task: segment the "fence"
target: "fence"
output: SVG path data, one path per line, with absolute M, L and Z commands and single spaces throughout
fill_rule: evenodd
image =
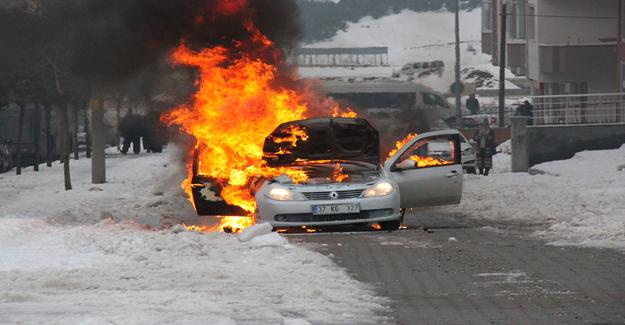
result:
M 534 108 L 533 114 L 534 121 L 534 125 L 560 125 L 583 124 L 608 124 L 625 123 L 625 93 L 615 93 L 611 94 L 587 94 L 544 96 L 535 96 L 531 98 Z
M 506 96 L 506 102 L 504 126 L 510 126 L 510 117 L 515 115 L 518 107 L 525 100 L 529 100 L 533 106 L 533 124 L 547 126 L 551 125 L 620 124 L 625 123 L 625 93 L 613 93 L 611 94 L 584 94 L 541 96 Z M 491 125 L 497 125 L 498 109 L 497 104 L 487 103 L 482 106 L 478 115 L 463 115 L 463 125 L 469 127 L 480 123 L 485 119 L 489 119 Z

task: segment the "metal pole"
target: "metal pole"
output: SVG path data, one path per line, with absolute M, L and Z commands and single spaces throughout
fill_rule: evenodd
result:
M 505 77 L 506 59 L 506 41 L 507 9 L 507 5 L 504 3 L 502 6 L 501 20 L 500 37 L 500 59 L 499 66 L 500 64 L 499 85 L 499 96 L 498 119 L 498 127 L 505 127 Z
M 455 80 L 456 88 L 454 92 L 455 94 L 456 118 L 456 125 L 457 129 L 462 128 L 462 117 L 461 102 L 460 77 L 460 44 L 459 9 L 460 4 L 458 0 L 456 0 L 455 23 L 455 54 L 456 58 L 455 71 Z

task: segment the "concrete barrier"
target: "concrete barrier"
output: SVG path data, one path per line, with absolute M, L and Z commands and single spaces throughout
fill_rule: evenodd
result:
M 511 171 L 514 172 L 526 172 L 529 170 L 530 158 L 530 144 L 528 134 L 528 128 L 527 124 L 530 117 L 520 116 L 518 117 L 511 117 L 511 144 L 512 148 Z
M 578 125 L 556 126 L 535 126 L 527 128 L 529 160 L 529 166 L 531 166 L 550 161 L 568 159 L 572 157 L 578 152 L 586 150 L 599 150 L 616 149 L 622 146 L 625 142 L 625 124 L 611 124 L 607 125 Z M 513 141 L 513 162 L 514 160 L 514 139 Z

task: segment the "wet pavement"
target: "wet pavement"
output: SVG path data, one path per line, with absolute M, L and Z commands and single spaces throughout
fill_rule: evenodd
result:
M 625 253 L 604 249 L 549 246 L 528 235 L 531 225 L 505 225 L 506 230 L 484 229 L 485 224 L 467 221 L 463 216 L 420 213 L 419 217 L 407 214 L 405 222 L 409 229 L 392 232 L 337 232 L 310 234 L 289 234 L 289 240 L 311 248 L 332 258 L 355 278 L 373 286 L 380 296 L 391 299 L 389 316 L 394 317 L 394 324 L 625 324 Z

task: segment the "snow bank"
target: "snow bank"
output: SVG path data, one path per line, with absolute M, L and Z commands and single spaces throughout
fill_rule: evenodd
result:
M 532 167 L 538 174 L 533 176 L 525 173 L 502 173 L 503 166 L 497 164 L 510 157 L 504 153 L 494 156 L 495 173 L 487 177 L 469 175 L 465 176 L 465 185 L 462 203 L 458 206 L 444 208 L 464 214 L 470 218 L 494 221 L 504 227 L 529 227 L 535 229 L 535 235 L 546 239 L 555 245 L 575 245 L 613 248 L 625 250 L 625 173 L 617 171 L 617 166 L 625 162 L 625 146 L 615 150 L 587 151 L 576 154 L 572 159 L 545 163 Z
M 31 168 L 27 168 L 22 175 L 18 177 L 10 173 L 0 174 L 0 216 L 9 216 L 33 218 L 43 218 L 60 223 L 96 223 L 104 219 L 125 220 L 129 219 L 159 227 L 161 218 L 167 217 L 184 220 L 195 214 L 185 195 L 180 188 L 180 181 L 185 178 L 184 164 L 179 159 L 185 155 L 179 149 L 170 146 L 167 152 L 162 154 L 121 155 L 113 150 L 107 152 L 107 184 L 91 185 L 90 159 L 70 160 L 73 191 L 64 191 L 62 165 L 55 162 L 53 168 L 42 167 L 40 172 L 33 172 Z
M 90 191 L 90 162 L 86 159 L 71 162 L 74 191 L 63 191 L 61 166 L 45 167 L 38 173 L 28 170 L 21 176 L 0 173 L 0 323 L 93 324 L 153 324 L 157 323 L 178 324 L 344 324 L 384 322 L 385 300 L 376 297 L 370 288 L 354 280 L 328 258 L 320 254 L 291 244 L 278 233 L 263 234 L 243 243 L 233 235 L 221 233 L 195 233 L 176 227 L 166 230 L 154 230 L 145 224 L 159 225 L 161 218 L 194 219 L 195 215 L 179 186 L 184 174 L 177 159 L 180 153 L 169 147 L 169 154 L 116 155 L 109 151 L 107 162 L 108 183 Z
M 89 323 L 121 323 L 232 324 L 236 323 L 277 324 L 302 318 L 312 323 L 374 323 L 381 320 L 376 314 L 383 310 L 382 301 L 336 266 L 329 258 L 305 249 L 291 245 L 281 236 L 275 233 L 258 237 L 248 243 L 242 243 L 234 236 L 221 233 L 200 233 L 144 230 L 138 224 L 102 222 L 96 225 L 53 226 L 39 220 L 2 218 L 0 222 L 0 293 L 0 314 L 3 322 L 13 323 L 42 321 L 48 324 Z

